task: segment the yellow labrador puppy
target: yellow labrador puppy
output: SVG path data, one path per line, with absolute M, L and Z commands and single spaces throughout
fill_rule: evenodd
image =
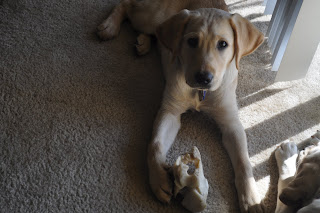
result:
M 300 152 L 299 157 L 298 168 L 297 166 L 298 150 L 296 146 L 293 142 L 286 142 L 276 149 L 275 155 L 279 171 L 278 194 L 276 213 L 316 213 L 320 212 L 320 135 L 320 131 L 317 134 L 313 136 L 314 145 L 306 148 L 306 149 Z
M 180 127 L 180 115 L 190 109 L 204 112 L 215 119 L 223 133 L 223 143 L 231 159 L 235 174 L 235 180 L 240 206 L 242 212 L 261 212 L 260 199 L 256 191 L 256 187 L 248 154 L 246 136 L 244 129 L 239 119 L 236 97 L 237 78 L 240 58 L 253 52 L 263 42 L 264 36 L 248 20 L 237 14 L 231 14 L 227 12 L 227 6 L 223 0 L 124 0 L 116 6 L 111 14 L 98 28 L 98 35 L 103 39 L 110 39 L 116 36 L 120 29 L 120 24 L 125 18 L 129 18 L 134 28 L 143 33 L 137 37 L 137 52 L 142 55 L 148 52 L 150 45 L 150 35 L 154 34 L 158 37 L 159 48 L 166 80 L 166 86 L 164 91 L 162 104 L 154 124 L 153 137 L 148 149 L 148 155 L 149 179 L 152 190 L 159 200 L 166 203 L 170 201 L 172 194 L 172 184 L 167 172 L 166 155 L 174 140 Z

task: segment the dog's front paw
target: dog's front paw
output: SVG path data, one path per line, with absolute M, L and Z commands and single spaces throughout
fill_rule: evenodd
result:
M 240 186 L 239 182 L 237 185 L 238 195 L 239 199 L 240 209 L 242 213 L 262 213 L 264 212 L 260 197 L 255 188 L 255 181 L 253 178 L 249 180 L 241 183 L 245 185 Z
M 318 131 L 312 136 L 314 138 L 315 137 L 319 139 L 320 141 L 320 130 L 316 130 Z
M 263 213 L 263 207 L 261 203 L 261 201 L 259 197 L 256 193 L 252 193 L 248 195 L 243 195 L 239 197 L 240 201 L 240 207 L 241 213 Z
M 298 155 L 298 150 L 296 145 L 292 142 L 284 142 L 279 146 L 275 152 L 275 156 L 277 163 L 279 171 L 279 175 L 282 176 L 292 176 L 295 174 L 296 170 L 296 163 Z
M 120 21 L 118 21 L 112 16 L 111 16 L 107 19 L 101 24 L 97 27 L 98 32 L 97 33 L 99 37 L 103 40 L 108 40 L 113 38 L 118 35 L 118 34 L 120 30 L 120 23 L 117 23 Z
M 261 205 L 261 200 L 259 195 L 256 190 L 256 183 L 254 178 L 252 177 L 245 177 L 245 175 L 238 175 L 238 178 L 235 179 L 235 182 L 238 194 L 240 209 L 242 213 L 252 212 L 257 213 L 262 213 L 263 209 Z
M 137 54 L 140 56 L 144 55 L 148 53 L 151 47 L 151 40 L 150 36 L 149 36 L 145 34 L 141 34 L 137 37 L 136 41 L 135 46 Z
M 297 156 L 298 152 L 298 151 L 297 147 L 294 142 L 290 142 L 288 141 L 283 143 L 276 149 L 275 156 L 278 164 L 280 164 L 289 159 L 295 156 Z
M 317 133 L 311 136 L 311 144 L 315 145 L 316 146 L 320 146 L 320 132 L 318 129 Z
M 244 208 L 240 211 L 243 213 L 264 213 L 264 209 L 261 203 L 256 203 L 254 202 L 245 206 L 242 207 Z M 256 204 L 253 204 L 254 203 Z
M 170 177 L 168 171 L 165 167 L 158 165 L 155 167 L 149 168 L 149 179 L 151 188 L 153 192 L 160 201 L 164 203 L 169 203 L 171 199 L 172 195 L 173 186 L 173 182 Z

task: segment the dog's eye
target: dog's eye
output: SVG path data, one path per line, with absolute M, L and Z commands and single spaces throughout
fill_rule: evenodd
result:
M 199 39 L 197 38 L 189 38 L 187 41 L 189 46 L 192 48 L 194 48 L 198 47 Z
M 223 41 L 219 41 L 217 47 L 219 50 L 223 50 L 224 49 L 228 46 L 227 42 Z

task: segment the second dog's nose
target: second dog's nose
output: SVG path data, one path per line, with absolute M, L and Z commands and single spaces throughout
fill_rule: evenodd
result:
M 198 84 L 205 86 L 209 84 L 212 80 L 213 79 L 213 75 L 210 72 L 206 71 L 199 71 L 201 72 L 197 72 L 195 75 L 195 79 Z

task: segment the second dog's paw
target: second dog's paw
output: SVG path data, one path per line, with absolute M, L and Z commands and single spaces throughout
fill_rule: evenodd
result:
M 280 175 L 294 175 L 294 174 L 296 170 L 296 163 L 298 155 L 298 150 L 296 145 L 292 142 L 284 142 L 279 146 L 275 152 L 275 156 L 277 163 Z
M 136 51 L 139 56 L 144 55 L 148 53 L 151 47 L 151 40 L 150 36 L 149 36 L 145 34 L 141 34 L 137 37 L 135 45 Z
M 320 130 L 316 130 L 318 131 L 311 137 L 315 137 L 319 139 L 320 141 Z
M 320 146 L 320 131 L 316 131 L 318 132 L 312 136 L 311 137 L 311 144 L 315 145 L 316 146 Z
M 284 142 L 278 147 L 275 153 L 275 158 L 276 156 L 277 163 L 282 163 L 280 162 L 286 161 L 286 160 L 291 158 L 298 154 L 298 150 L 296 144 L 292 142 Z
M 173 190 L 173 183 L 166 169 L 162 167 L 156 169 L 152 169 L 152 171 L 149 171 L 149 179 L 151 188 L 153 192 L 158 199 L 159 200 L 164 203 L 170 203 L 171 198 L 173 194 L 172 192 Z
M 97 33 L 99 37 L 103 40 L 108 40 L 113 38 L 118 35 L 118 34 L 120 30 L 120 23 L 117 23 L 117 22 L 112 16 L 107 19 L 101 24 L 97 27 L 98 32 Z

